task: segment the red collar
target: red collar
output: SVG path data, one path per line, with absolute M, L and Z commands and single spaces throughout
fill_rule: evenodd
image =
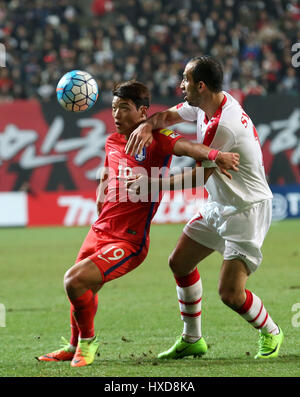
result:
M 224 93 L 224 97 L 220 105 L 216 111 L 213 115 L 212 118 L 219 118 L 221 114 L 223 106 L 224 106 L 227 100 L 227 98 L 225 94 Z M 206 125 L 209 121 L 209 120 L 206 114 L 205 113 L 204 121 Z

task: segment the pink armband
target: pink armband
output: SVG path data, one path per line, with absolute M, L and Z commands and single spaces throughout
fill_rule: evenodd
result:
M 219 150 L 212 149 L 209 153 L 208 155 L 208 159 L 211 161 L 215 161 L 216 158 L 219 152 Z

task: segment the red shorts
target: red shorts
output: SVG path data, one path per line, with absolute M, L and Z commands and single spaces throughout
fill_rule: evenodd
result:
M 146 246 L 140 246 L 123 240 L 119 240 L 102 232 L 95 232 L 91 227 L 81 247 L 76 260 L 77 263 L 84 259 L 89 258 L 99 269 L 102 275 L 103 282 L 107 282 L 122 276 L 134 269 L 143 262 L 147 255 L 148 251 Z

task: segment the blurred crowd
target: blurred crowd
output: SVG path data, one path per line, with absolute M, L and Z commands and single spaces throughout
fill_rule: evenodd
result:
M 64 73 L 73 69 L 85 70 L 91 73 L 100 83 L 102 101 L 109 103 L 111 99 L 111 90 L 114 82 L 136 78 L 147 84 L 151 90 L 153 97 L 181 97 L 180 84 L 182 71 L 187 61 L 195 55 L 208 54 L 218 57 L 224 67 L 224 89 L 230 92 L 242 102 L 247 95 L 263 95 L 276 92 L 298 94 L 300 82 L 300 67 L 296 68 L 292 65 L 292 45 L 300 41 L 300 5 L 298 0 L 251 0 L 247 1 L 221 0 L 96 0 L 92 1 L 58 0 L 47 1 L 43 0 L 0 0 L 0 42 L 6 47 L 6 67 L 0 67 L 0 100 L 37 97 L 46 100 L 54 96 L 57 82 Z

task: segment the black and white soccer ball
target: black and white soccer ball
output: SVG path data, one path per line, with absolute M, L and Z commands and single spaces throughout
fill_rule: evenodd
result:
M 58 101 L 62 107 L 68 111 L 77 112 L 81 112 L 91 108 L 97 100 L 98 96 L 98 87 L 97 83 L 93 77 L 88 73 L 84 71 L 76 70 L 72 70 L 64 75 L 59 81 L 56 89 L 57 97 Z

